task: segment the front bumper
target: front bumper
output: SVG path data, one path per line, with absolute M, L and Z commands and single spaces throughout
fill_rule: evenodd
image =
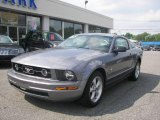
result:
M 74 82 L 70 81 L 62 81 L 52 80 L 35 77 L 30 76 L 18 73 L 13 70 L 9 70 L 8 73 L 8 77 L 9 83 L 20 91 L 27 95 L 28 95 L 39 98 L 55 101 L 73 101 L 81 97 L 82 93 L 83 95 L 84 85 L 85 83 L 81 81 Z M 79 88 L 75 90 L 57 90 L 54 88 L 61 87 L 66 87 L 69 86 L 75 86 Z

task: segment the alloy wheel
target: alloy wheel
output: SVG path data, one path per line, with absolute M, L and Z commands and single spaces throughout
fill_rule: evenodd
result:
M 139 63 L 136 65 L 135 74 L 136 80 L 139 76 L 140 72 L 140 64 Z
M 93 80 L 90 87 L 90 93 L 89 91 L 90 96 L 90 100 L 94 103 L 96 103 L 101 97 L 103 89 L 103 85 L 101 77 L 97 76 L 93 79 Z

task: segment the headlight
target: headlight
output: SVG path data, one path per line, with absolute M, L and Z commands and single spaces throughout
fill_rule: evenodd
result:
M 19 48 L 19 54 L 20 54 L 24 53 L 24 49 L 23 48 Z
M 74 80 L 75 76 L 73 72 L 71 71 L 65 71 L 64 73 L 67 80 L 71 81 Z
M 17 72 L 19 69 L 18 64 L 14 64 L 14 67 Z
M 76 76 L 74 72 L 69 70 L 55 70 L 57 80 L 64 81 L 77 81 L 77 80 Z

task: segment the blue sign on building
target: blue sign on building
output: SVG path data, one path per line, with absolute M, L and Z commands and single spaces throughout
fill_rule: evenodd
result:
M 27 7 L 35 9 L 37 9 L 37 7 L 35 3 L 35 0 L 1 0 L 4 2 L 2 3 L 16 5 L 26 7 Z

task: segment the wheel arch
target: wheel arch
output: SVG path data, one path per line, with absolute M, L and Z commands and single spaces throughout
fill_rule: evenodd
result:
M 104 68 L 100 67 L 99 67 L 97 68 L 91 72 L 92 73 L 88 76 L 87 81 L 87 83 L 92 74 L 94 74 L 96 72 L 100 72 L 102 74 L 104 81 L 104 86 L 107 78 L 107 76 Z

